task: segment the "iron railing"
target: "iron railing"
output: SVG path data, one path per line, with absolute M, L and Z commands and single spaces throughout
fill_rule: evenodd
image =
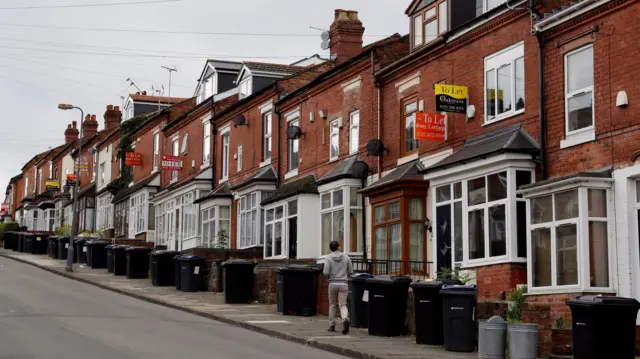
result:
M 426 279 L 435 276 L 435 272 L 433 270 L 433 262 L 419 261 L 385 260 L 372 259 L 352 258 L 351 260 L 355 272 L 362 273 L 367 273 L 375 275 L 403 275 L 411 277 L 413 280 Z

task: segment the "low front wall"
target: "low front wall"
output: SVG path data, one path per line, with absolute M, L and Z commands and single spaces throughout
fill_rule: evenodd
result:
M 478 300 L 494 301 L 508 298 L 510 292 L 517 288 L 518 284 L 527 284 L 527 274 L 526 265 L 518 263 L 505 263 L 474 268 L 476 273 L 475 277 L 478 288 Z

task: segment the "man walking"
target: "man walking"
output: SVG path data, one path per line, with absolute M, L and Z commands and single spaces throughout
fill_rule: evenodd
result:
M 329 315 L 330 325 L 328 330 L 335 333 L 336 318 L 338 314 L 342 321 L 343 328 L 342 333 L 346 335 L 349 331 L 350 320 L 347 306 L 348 290 L 348 275 L 353 273 L 353 270 L 350 258 L 347 255 L 340 252 L 340 245 L 338 241 L 331 241 L 330 246 L 331 253 L 326 259 L 323 272 L 324 276 L 328 279 L 329 283 L 328 289 L 329 297 L 329 307 L 330 305 Z

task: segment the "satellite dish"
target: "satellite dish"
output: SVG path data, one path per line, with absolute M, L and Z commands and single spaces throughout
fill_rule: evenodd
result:
M 324 41 L 328 41 L 330 39 L 330 35 L 328 31 L 323 31 L 321 34 L 321 39 Z
M 369 173 L 369 167 L 367 163 L 363 161 L 358 160 L 353 163 L 351 169 L 354 176 L 354 177 L 358 178 L 363 179 L 367 177 Z
M 371 139 L 367 144 L 367 151 L 369 156 L 374 156 L 379 157 L 383 155 L 385 151 L 389 152 L 389 149 L 385 147 L 382 141 L 378 139 Z
M 330 47 L 330 43 L 327 41 L 323 41 L 321 44 L 322 51 L 323 50 L 328 50 Z
M 292 140 L 296 140 L 303 136 L 304 135 L 300 127 L 295 125 L 293 126 L 289 126 L 286 131 L 286 135 L 288 139 Z
M 232 120 L 234 124 L 234 127 L 237 128 L 238 126 L 242 126 L 246 125 L 248 126 L 246 119 L 242 114 L 235 116 Z

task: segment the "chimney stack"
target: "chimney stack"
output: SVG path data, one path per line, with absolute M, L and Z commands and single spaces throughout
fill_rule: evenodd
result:
M 363 35 L 365 29 L 359 19 L 357 11 L 344 10 L 336 8 L 334 21 L 331 25 L 329 30 L 330 40 L 330 51 L 332 58 L 338 64 L 342 63 L 352 58 L 357 55 L 362 51 Z
M 88 138 L 90 138 L 97 134 L 99 125 L 96 119 L 96 115 L 86 115 L 84 121 L 82 125 L 83 137 Z
M 78 140 L 79 136 L 79 131 L 77 128 L 77 122 L 73 121 L 71 125 L 70 123 L 64 133 L 65 137 L 65 143 L 68 144 Z
M 111 129 L 119 127 L 122 118 L 122 114 L 120 110 L 119 106 L 108 105 L 105 112 L 104 116 L 105 126 L 104 126 L 106 130 L 111 130 Z

